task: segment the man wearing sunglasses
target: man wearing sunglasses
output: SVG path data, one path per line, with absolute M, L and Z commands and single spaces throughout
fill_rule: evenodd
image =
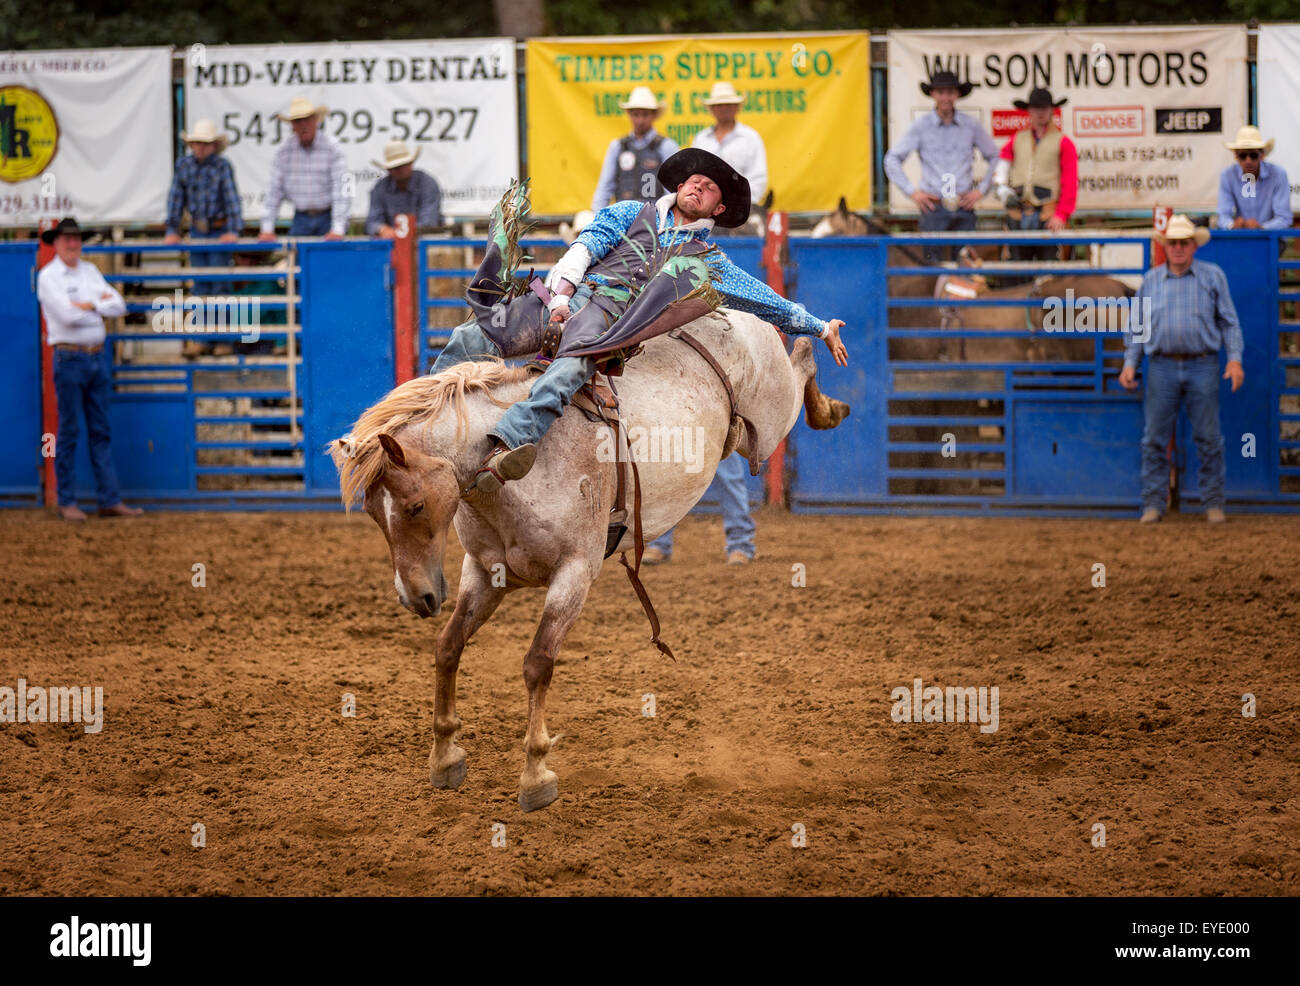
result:
M 1291 227 L 1293 219 L 1290 204 L 1290 192 L 1287 174 L 1281 166 L 1264 160 L 1274 147 L 1274 140 L 1264 141 L 1259 130 L 1252 126 L 1242 126 L 1233 141 L 1224 143 L 1236 160 L 1221 173 L 1218 200 L 1218 228 L 1223 229 L 1283 229 Z

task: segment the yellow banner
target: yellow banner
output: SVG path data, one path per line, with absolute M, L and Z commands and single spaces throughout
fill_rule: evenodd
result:
M 789 211 L 831 211 L 843 195 L 852 209 L 871 208 L 871 145 L 869 44 L 866 32 L 825 35 L 762 35 L 640 39 L 529 40 L 526 51 L 528 162 L 534 211 L 544 215 L 570 214 L 589 208 L 609 142 L 630 132 L 629 120 L 619 106 L 637 85 L 648 86 L 667 105 L 655 128 L 684 147 L 713 120 L 704 102 L 714 82 L 730 81 L 745 99 L 738 119 L 755 129 L 765 141 L 774 209 Z

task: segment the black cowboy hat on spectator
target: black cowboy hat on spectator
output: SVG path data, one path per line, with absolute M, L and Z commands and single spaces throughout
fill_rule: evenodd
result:
M 751 190 L 748 180 L 721 158 L 705 150 L 693 147 L 680 150 L 669 158 L 660 166 L 657 177 L 663 186 L 673 192 L 693 175 L 702 174 L 714 181 L 720 188 L 725 211 L 714 218 L 715 225 L 726 228 L 735 228 L 744 224 L 749 217 L 751 206 Z
M 53 244 L 54 240 L 61 235 L 76 235 L 84 239 L 91 234 L 80 229 L 75 219 L 71 217 L 65 217 L 55 227 L 43 231 L 40 235 L 40 239 L 47 245 Z
M 1065 104 L 1068 100 L 1064 97 L 1058 101 L 1053 101 L 1049 90 L 1042 88 L 1036 88 L 1031 91 L 1028 100 L 1014 100 L 1013 104 L 1016 109 L 1022 110 L 1035 107 L 1046 107 L 1057 108 Z
M 960 82 L 954 72 L 944 70 L 936 72 L 932 75 L 928 84 L 924 82 L 920 83 L 920 89 L 926 96 L 930 96 L 933 89 L 946 88 L 952 88 L 957 90 L 959 99 L 968 95 L 973 90 L 973 84 L 969 82 Z

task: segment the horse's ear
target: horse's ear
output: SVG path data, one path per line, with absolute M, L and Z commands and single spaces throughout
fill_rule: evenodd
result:
M 406 467 L 406 462 L 405 455 L 401 446 L 396 440 L 386 433 L 381 433 L 378 437 L 379 442 L 391 463 L 399 467 Z
M 846 198 L 842 195 L 838 202 L 837 210 L 839 214 L 847 217 L 849 213 Z
M 774 192 L 770 187 L 766 194 L 760 203 L 763 209 L 769 211 L 771 210 L 774 199 Z

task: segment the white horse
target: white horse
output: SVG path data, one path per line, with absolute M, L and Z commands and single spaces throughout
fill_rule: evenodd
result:
M 495 362 L 469 362 L 402 384 L 360 417 L 350 436 L 331 444 L 346 505 L 364 493 L 364 507 L 383 531 L 390 548 L 397 592 L 403 606 L 423 618 L 438 615 L 448 591 L 443 569 L 447 532 L 453 521 L 465 552 L 455 609 L 436 641 L 435 741 L 430 758 L 430 780 L 436 788 L 457 788 L 466 774 L 466 753 L 453 742 L 461 723 L 454 707 L 456 674 L 462 649 L 509 592 L 526 587 L 547 589 L 543 615 L 523 665 L 529 709 L 519 801 L 525 812 L 547 806 L 558 796 L 557 777 L 545 764 L 552 745 L 545 724 L 545 702 L 556 656 L 601 569 L 617 482 L 611 429 L 570 407 L 550 429 L 529 474 L 491 494 L 467 490 L 491 443 L 486 436 L 509 405 L 529 394 L 530 372 Z M 640 428 L 683 439 L 673 449 L 692 443 L 688 461 L 638 460 L 645 542 L 674 526 L 704 494 L 729 443 L 740 431 L 742 452 L 750 453 L 743 429 L 733 430 L 731 403 L 719 374 L 683 340 L 663 335 L 646 343 L 644 352 L 631 361 L 618 387 L 625 429 L 634 437 Z M 795 424 L 802 406 L 812 427 L 833 428 L 849 412 L 846 404 L 826 398 L 817 388 L 811 342 L 802 336 L 788 356 L 773 327 L 752 315 L 730 311 L 707 314 L 684 328 L 712 353 L 732 383 L 738 413 L 752 422 L 756 457 L 765 459 Z M 633 505 L 633 480 L 624 462 L 628 507 Z M 632 548 L 631 526 L 617 550 Z

